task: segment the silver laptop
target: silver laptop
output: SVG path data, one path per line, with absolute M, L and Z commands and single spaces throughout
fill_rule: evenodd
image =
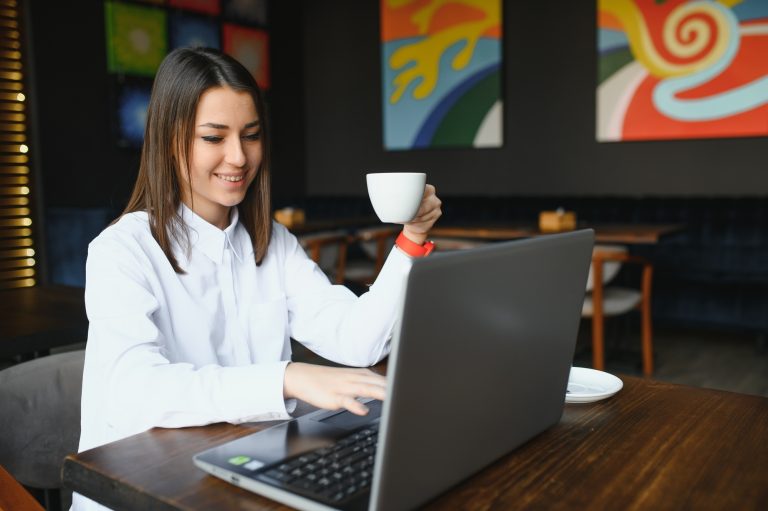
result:
M 224 444 L 196 455 L 193 462 L 205 471 L 241 487 L 293 507 L 306 510 L 408 510 L 429 501 L 558 422 L 562 414 L 569 372 L 574 351 L 594 237 L 591 229 L 517 241 L 490 244 L 475 249 L 445 253 L 414 261 L 403 299 L 401 321 L 392 341 L 386 401 L 369 401 L 370 414 L 363 418 L 345 411 L 319 411 Z

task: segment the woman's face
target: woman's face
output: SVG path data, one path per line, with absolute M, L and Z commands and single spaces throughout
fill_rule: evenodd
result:
M 194 127 L 194 139 L 190 156 L 189 183 L 185 167 L 181 169 L 183 202 L 205 220 L 222 229 L 229 226 L 229 209 L 241 202 L 259 170 L 262 158 L 262 146 L 259 120 L 253 100 L 249 93 L 225 87 L 215 87 L 204 92 L 198 103 Z

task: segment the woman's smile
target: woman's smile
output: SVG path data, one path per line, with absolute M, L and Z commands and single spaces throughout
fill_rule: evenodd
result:
M 237 175 L 214 174 L 217 178 L 226 182 L 237 184 L 240 184 L 244 183 L 244 174 Z

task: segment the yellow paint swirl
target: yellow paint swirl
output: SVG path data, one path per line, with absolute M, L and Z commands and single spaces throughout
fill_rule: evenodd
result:
M 393 69 L 399 69 L 414 61 L 414 65 L 398 73 L 394 79 L 395 90 L 390 97 L 391 104 L 397 103 L 411 83 L 420 78 L 421 82 L 413 89 L 413 98 L 423 99 L 429 96 L 437 85 L 441 57 L 445 51 L 459 41 L 467 41 L 451 62 L 453 70 L 461 70 L 471 62 L 479 38 L 489 29 L 500 24 L 501 10 L 498 2 L 494 0 L 435 0 L 413 14 L 411 19 L 418 28 L 419 34 L 427 34 L 432 20 L 438 10 L 446 4 L 459 4 L 468 6 L 476 9 L 484 14 L 483 19 L 453 25 L 438 32 L 431 34 L 415 43 L 403 46 L 393 53 L 389 61 L 389 66 Z M 391 6 L 406 5 L 409 0 L 387 0 Z
M 731 33 L 730 27 L 722 12 L 710 2 L 699 1 L 678 5 L 664 22 L 662 30 L 662 40 L 667 51 L 677 57 L 685 59 L 694 57 L 704 50 L 714 38 L 715 42 L 708 52 L 692 62 L 681 64 L 671 62 L 660 54 L 655 47 L 641 12 L 633 0 L 599 0 L 599 9 L 614 15 L 622 24 L 627 35 L 631 50 L 636 59 L 654 76 L 662 78 L 691 74 L 710 67 L 722 57 L 727 48 L 729 38 L 739 36 Z M 741 0 L 724 0 L 719 2 L 727 7 L 737 4 Z M 701 18 L 708 17 L 715 26 L 715 30 Z

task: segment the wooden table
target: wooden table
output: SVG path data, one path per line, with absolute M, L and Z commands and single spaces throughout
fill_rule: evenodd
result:
M 296 235 L 317 233 L 318 232 L 344 230 L 354 233 L 357 229 L 379 224 L 378 218 L 371 216 L 361 216 L 357 217 L 349 217 L 308 220 L 302 223 L 294 224 L 286 226 L 290 231 Z
M 642 329 L 643 373 L 650 377 L 653 372 L 652 326 L 650 308 L 652 277 L 652 263 L 641 261 L 635 256 L 624 256 L 620 257 L 604 254 L 596 249 L 592 263 L 594 282 L 592 293 L 593 302 L 592 327 L 593 368 L 604 370 L 604 338 L 603 283 L 602 279 L 603 263 L 609 260 L 625 262 L 643 263 L 641 313 Z M 531 224 L 512 224 L 510 225 L 498 225 L 447 227 L 436 227 L 431 230 L 430 237 L 435 240 L 438 250 L 469 247 L 476 240 L 488 241 L 516 239 L 547 235 Z M 644 244 L 649 245 L 659 243 L 664 236 L 682 230 L 684 226 L 677 224 L 594 224 L 578 226 L 594 228 L 596 243 L 632 245 Z
M 614 398 L 591 404 L 567 404 L 560 423 L 428 504 L 425 509 L 537 509 L 558 510 L 597 509 L 645 510 L 668 509 L 765 509 L 768 502 L 768 398 L 677 385 L 623 376 L 624 387 Z M 64 483 L 68 487 L 116 509 L 249 509 L 281 509 L 285 507 L 210 476 L 193 465 L 193 454 L 274 424 L 265 423 L 236 426 L 226 424 L 180 429 L 156 429 L 67 458 L 63 470 Z
M 36 286 L 31 288 L 13 289 L 0 291 L 0 357 L 10 357 L 37 354 L 45 354 L 52 348 L 86 341 L 88 324 L 84 303 L 84 288 L 64 286 Z
M 595 229 L 595 238 L 597 243 L 648 244 L 656 244 L 665 235 L 681 230 L 683 226 L 676 224 L 591 224 L 589 225 L 580 225 L 579 229 L 589 227 Z M 507 225 L 447 226 L 437 226 L 430 231 L 430 236 L 490 240 L 506 240 L 538 236 L 544 234 L 536 226 L 529 224 L 510 224 Z

